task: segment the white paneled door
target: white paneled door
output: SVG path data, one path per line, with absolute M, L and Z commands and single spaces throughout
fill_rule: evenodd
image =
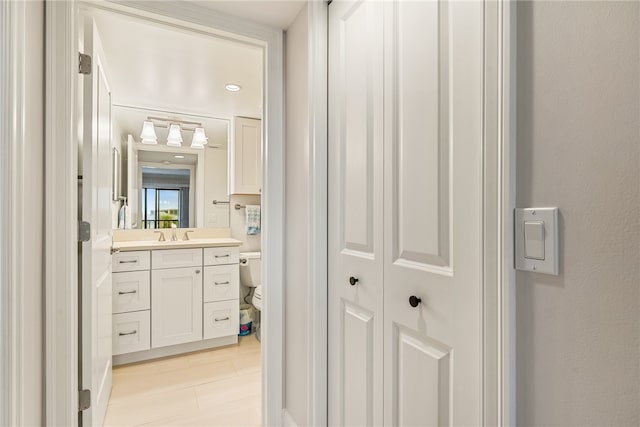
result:
M 92 18 L 86 18 L 84 22 L 84 53 L 92 56 L 92 71 L 90 75 L 80 76 L 83 87 L 82 106 L 83 122 L 82 161 L 82 220 L 91 224 L 90 240 L 82 244 L 81 263 L 82 267 L 80 335 L 81 357 L 81 387 L 91 391 L 91 407 L 82 413 L 82 424 L 86 426 L 102 426 L 111 390 L 112 372 L 111 358 L 112 354 L 112 282 L 110 249 L 112 241 L 112 227 L 111 204 L 112 194 L 111 97 L 100 39 Z
M 481 424 L 481 344 L 482 132 L 483 2 L 409 1 L 382 2 L 334 0 L 330 6 L 329 133 L 330 167 L 329 260 L 330 264 L 329 413 L 332 425 L 444 426 Z M 351 276 L 361 279 L 352 287 L 347 278 Z
M 329 425 L 380 425 L 383 420 L 383 333 L 383 116 L 383 64 L 382 3 L 375 1 L 334 1 L 329 8 L 329 33 L 330 37 L 329 66 L 329 141 L 329 297 Z

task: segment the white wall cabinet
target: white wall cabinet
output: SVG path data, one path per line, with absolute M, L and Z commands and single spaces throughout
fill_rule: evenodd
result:
M 261 120 L 238 117 L 234 117 L 232 123 L 229 154 L 229 194 L 245 194 L 258 195 L 261 193 L 262 181 L 262 137 Z
M 188 267 L 183 268 L 152 270 L 152 347 L 158 347 L 186 343 L 202 339 L 202 267 Z

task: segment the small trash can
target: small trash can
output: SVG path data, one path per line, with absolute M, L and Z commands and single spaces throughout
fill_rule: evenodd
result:
M 250 304 L 240 304 L 240 315 L 239 336 L 245 336 L 250 334 L 252 329 L 252 323 L 254 315 L 254 307 Z

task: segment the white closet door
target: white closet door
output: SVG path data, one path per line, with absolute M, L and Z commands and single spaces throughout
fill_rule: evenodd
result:
M 375 1 L 334 0 L 329 9 L 329 106 L 329 391 L 329 426 L 346 425 L 352 426 L 379 425 L 383 422 L 382 361 L 382 275 L 383 147 L 383 100 L 382 3 Z
M 456 426 L 481 424 L 481 253 L 482 163 L 483 2 L 398 1 L 385 3 L 385 206 L 384 302 L 385 426 Z M 411 296 L 422 299 L 416 307 L 411 307 Z

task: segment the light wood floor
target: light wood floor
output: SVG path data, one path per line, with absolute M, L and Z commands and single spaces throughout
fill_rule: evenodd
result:
M 239 344 L 185 355 L 117 367 L 113 371 L 113 386 L 104 426 L 261 426 L 261 367 L 260 344 L 253 335 L 245 337 L 239 337 Z

